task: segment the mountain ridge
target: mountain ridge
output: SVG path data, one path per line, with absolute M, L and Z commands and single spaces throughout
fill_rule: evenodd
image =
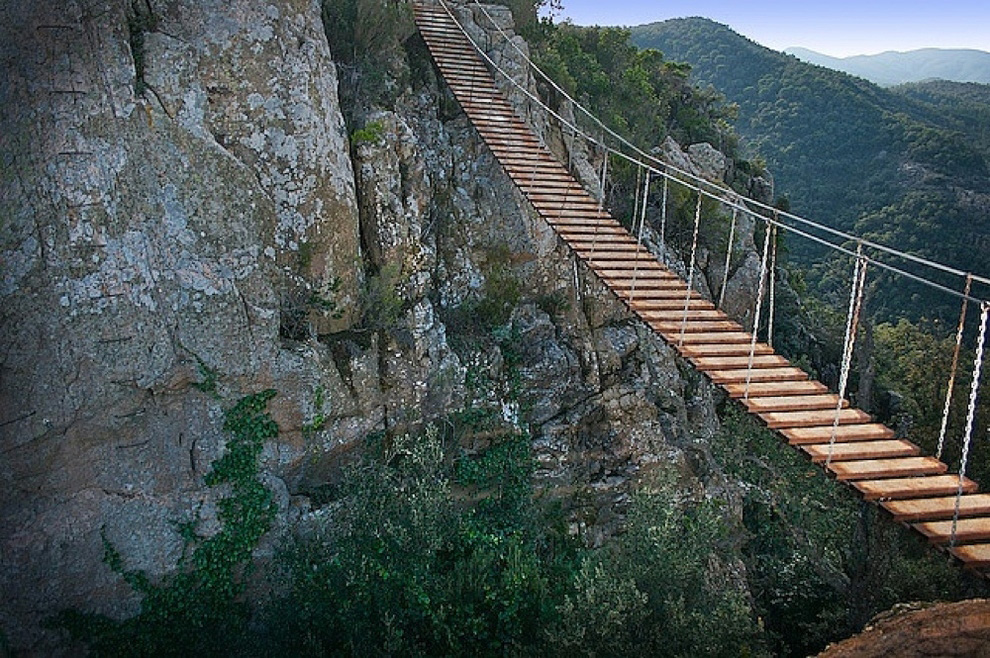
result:
M 631 28 L 631 42 L 642 48 L 658 48 L 669 59 L 688 63 L 693 79 L 715 89 L 740 108 L 736 127 L 747 150 L 764 157 L 776 180 L 778 193 L 788 196 L 795 212 L 839 228 L 979 273 L 987 266 L 977 237 L 990 233 L 990 176 L 988 172 L 990 145 L 980 120 L 984 115 L 983 86 L 924 85 L 907 89 L 883 88 L 864 79 L 803 62 L 793 56 L 768 49 L 714 21 L 692 17 Z M 899 300 L 888 300 L 892 307 L 921 308 L 913 292 L 904 291 Z M 795 243 L 793 253 L 810 266 L 820 261 L 817 254 Z M 926 313 L 952 312 L 927 308 Z
M 890 86 L 936 79 L 956 82 L 990 84 L 990 53 L 975 49 L 951 49 L 927 48 L 908 51 L 888 51 L 872 55 L 859 55 L 839 58 L 827 55 L 803 47 L 792 47 L 784 50 L 784 54 L 793 55 L 802 61 L 864 78 L 882 86 Z

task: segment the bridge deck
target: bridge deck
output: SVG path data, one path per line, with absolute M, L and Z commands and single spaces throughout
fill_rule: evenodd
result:
M 893 431 L 845 403 L 836 422 L 837 397 L 763 343 L 757 343 L 751 371 L 749 361 L 751 334 L 699 295 L 692 294 L 685 323 L 683 314 L 688 285 L 653 256 L 593 198 L 539 140 L 501 94 L 483 59 L 443 7 L 415 2 L 416 23 L 443 78 L 495 158 L 538 213 L 586 265 L 635 313 L 685 358 L 792 445 L 806 453 L 815 463 L 828 464 L 827 472 L 855 488 L 867 500 L 876 501 L 899 521 L 908 524 L 935 544 L 945 545 L 950 541 L 957 489 L 962 488 L 955 545 L 949 551 L 969 567 L 990 568 L 990 494 L 978 494 L 976 482 L 947 473 L 947 465 L 933 458 L 920 456 L 916 445 L 895 437 Z M 829 457 L 831 436 L 836 438 Z

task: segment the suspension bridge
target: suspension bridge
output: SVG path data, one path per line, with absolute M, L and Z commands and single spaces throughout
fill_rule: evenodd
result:
M 533 70 L 597 126 L 604 138 L 596 139 L 551 108 L 497 65 L 470 35 L 446 0 L 414 1 L 415 21 L 442 77 L 487 147 L 533 208 L 583 263 L 635 314 L 688 361 L 766 425 L 838 480 L 847 484 L 966 565 L 981 570 L 990 569 L 990 493 L 982 493 L 966 474 L 981 378 L 990 302 L 973 295 L 972 285 L 990 285 L 990 280 L 844 233 L 757 202 L 654 158 L 605 126 L 534 65 L 480 3 L 475 6 Z M 884 270 L 960 299 L 961 309 L 937 455 L 922 456 L 919 447 L 847 402 L 846 395 L 868 269 Z M 775 352 L 772 346 L 775 247 L 777 231 L 787 231 L 854 258 L 838 389 L 835 393 Z M 743 212 L 766 224 L 753 331 L 747 331 L 712 302 L 696 291 L 696 260 L 703 199 L 708 197 L 731 209 L 733 216 L 725 272 L 727 278 L 737 217 Z M 666 221 L 668 188 L 675 184 L 697 192 L 691 253 L 686 282 L 661 262 L 642 243 L 650 185 L 663 185 L 662 226 Z M 599 198 L 588 192 L 519 116 L 496 82 L 496 75 L 560 123 L 562 128 L 604 152 Z M 969 306 L 978 308 L 979 328 L 959 470 L 953 474 L 941 457 Z M 624 159 L 640 170 L 632 230 L 628 230 L 604 208 L 604 189 L 610 157 Z M 961 292 L 882 259 L 888 256 L 964 280 Z M 769 291 L 767 341 L 759 341 L 758 329 Z M 617 147 L 605 143 L 606 134 Z

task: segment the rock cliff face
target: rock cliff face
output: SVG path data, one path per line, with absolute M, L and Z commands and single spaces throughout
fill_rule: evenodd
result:
M 15 648 L 49 652 L 58 640 L 38 624 L 46 615 L 68 607 L 122 616 L 135 612 L 134 595 L 103 562 L 102 531 L 131 566 L 158 576 L 174 568 L 183 546 L 174 521 L 208 516 L 213 495 L 202 477 L 223 448 L 222 411 L 244 394 L 271 387 L 279 392 L 271 407 L 283 433 L 266 449 L 263 469 L 279 504 L 283 533 L 308 505 L 305 494 L 331 477 L 338 459 L 369 432 L 417 428 L 463 405 L 468 374 L 486 369 L 497 382 L 506 368 L 498 346 L 453 349 L 455 328 L 445 320 L 457 306 L 512 281 L 523 290 L 509 317 L 521 358 L 522 395 L 545 483 L 587 493 L 574 508 L 575 525 L 595 544 L 616 528 L 631 482 L 660 462 L 676 464 L 693 495 L 706 496 L 700 443 L 717 429 L 716 393 L 584 271 L 524 203 L 433 74 L 401 91 L 394 106 L 373 109 L 358 118 L 376 127 L 374 139 L 349 139 L 337 91 L 337 74 L 315 0 L 74 0 L 56 4 L 7 1 L 0 3 L 0 59 L 10 78 L 0 89 L 0 277 L 0 456 L 0 626 Z M 517 56 L 466 9 L 461 15 L 488 33 L 494 57 L 532 87 Z M 735 304 L 751 308 L 753 273 L 742 266 L 733 278 Z M 411 57 L 426 57 L 415 35 L 405 43 Z M 495 387 L 488 403 L 516 413 Z M 503 28 L 512 29 L 506 10 L 491 7 Z M 593 171 L 582 151 L 575 149 L 576 167 Z M 540 132 L 552 130 L 520 104 Z M 752 251 L 752 229 L 738 243 Z

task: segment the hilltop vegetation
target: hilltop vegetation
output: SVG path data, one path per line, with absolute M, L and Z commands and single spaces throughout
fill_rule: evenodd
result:
M 632 41 L 640 47 L 660 49 L 669 58 L 689 62 L 696 81 L 714 87 L 739 106 L 738 130 L 745 149 L 763 155 L 775 177 L 778 193 L 788 195 L 795 213 L 978 273 L 986 274 L 986 237 L 990 231 L 990 148 L 986 126 L 987 106 L 981 103 L 988 94 L 984 86 L 925 83 L 887 91 L 864 80 L 799 61 L 794 57 L 766 49 L 723 26 L 705 19 L 682 19 L 633 28 Z M 911 289 L 891 306 L 916 318 L 919 306 L 949 319 L 955 311 L 924 291 Z M 790 246 L 800 261 L 819 256 L 817 251 L 793 240 Z M 808 277 L 813 286 L 828 278 L 820 267 Z

